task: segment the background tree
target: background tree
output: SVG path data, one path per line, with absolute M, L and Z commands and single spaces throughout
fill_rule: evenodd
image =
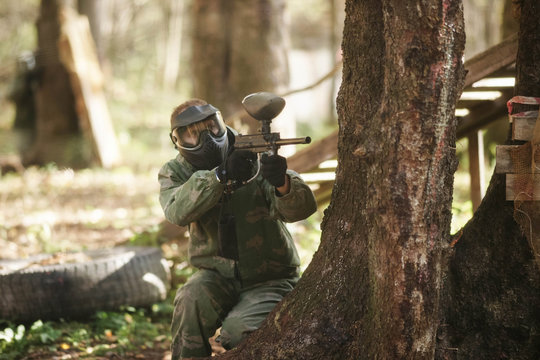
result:
M 104 57 L 104 50 L 102 32 L 102 27 L 101 23 L 103 15 L 104 9 L 102 0 L 77 0 L 77 9 L 80 14 L 87 16 L 89 22 L 91 34 L 94 41 L 98 57 L 101 62 L 103 61 Z
M 170 0 L 164 4 L 164 11 L 168 25 L 167 27 L 165 45 L 163 71 L 163 84 L 166 89 L 174 89 L 178 78 L 182 51 L 182 39 L 185 8 L 185 1 Z
M 455 238 L 455 246 L 450 249 L 449 267 L 445 281 L 440 332 L 441 344 L 440 358 L 481 359 L 540 359 L 540 272 L 534 261 L 533 253 L 522 231 L 514 219 L 514 203 L 505 199 L 505 175 L 494 174 L 482 203 L 470 221 Z M 518 1 L 520 11 L 519 44 L 516 65 L 516 83 L 513 94 L 525 96 L 540 96 L 540 3 L 535 0 Z M 519 144 L 523 143 L 507 140 L 507 144 Z
M 373 1 L 350 1 L 346 1 L 346 15 L 342 46 L 344 58 L 343 81 L 338 97 L 339 133 L 338 169 L 331 202 L 323 220 L 321 245 L 296 288 L 268 318 L 264 325 L 236 350 L 226 353 L 224 358 L 311 359 L 432 359 L 434 354 L 441 279 L 441 250 L 449 239 L 453 173 L 456 167 L 454 107 L 463 84 L 464 72 L 461 60 L 464 46 L 463 14 L 460 1 L 431 2 Z
M 519 31 L 519 24 L 517 20 L 519 15 L 517 3 L 513 0 L 505 0 L 504 3 L 503 19 L 502 24 L 502 37 L 505 38 Z
M 60 165 L 66 165 L 80 167 L 82 164 L 73 159 L 80 152 L 81 142 L 77 141 L 80 134 L 78 119 L 75 107 L 75 101 L 67 70 L 59 59 L 58 41 L 60 34 L 60 13 L 65 1 L 61 0 L 52 0 L 48 1 L 41 1 L 39 17 L 37 21 L 38 44 L 37 57 L 38 85 L 36 91 L 36 136 L 35 141 L 23 160 L 27 164 L 44 164 L 51 161 L 55 161 Z
M 464 53 L 466 60 L 494 45 L 500 42 L 503 38 L 502 34 L 503 28 L 501 25 L 501 19 L 506 0 L 492 0 L 488 1 L 480 0 L 463 0 L 463 5 L 465 14 L 465 29 L 467 36 L 467 40 Z
M 193 96 L 205 99 L 220 108 L 225 115 L 231 115 L 238 111 L 243 97 L 250 93 L 261 91 L 267 91 L 279 93 L 288 85 L 287 45 L 285 16 L 285 2 L 281 0 L 232 0 L 228 1 L 212 0 L 195 0 L 193 4 L 194 17 L 192 35 Z M 255 122 L 247 125 L 253 130 L 259 126 Z

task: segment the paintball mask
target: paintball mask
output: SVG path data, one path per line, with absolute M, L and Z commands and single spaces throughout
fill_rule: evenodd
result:
M 171 123 L 171 139 L 182 155 L 189 163 L 199 170 L 209 170 L 214 168 L 221 164 L 228 149 L 228 144 L 227 129 L 222 118 L 221 114 L 218 109 L 209 104 L 204 105 L 191 106 L 176 116 Z

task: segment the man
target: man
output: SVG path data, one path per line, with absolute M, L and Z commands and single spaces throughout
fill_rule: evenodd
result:
M 294 171 L 287 170 L 287 159 L 278 155 L 262 156 L 259 172 L 256 155 L 248 150 L 234 150 L 234 130 L 225 126 L 219 110 L 201 99 L 193 99 L 178 106 L 171 115 L 171 138 L 179 153 L 176 158 L 166 163 L 159 172 L 160 201 L 166 217 L 170 222 L 190 228 L 189 262 L 199 270 L 178 290 L 174 303 L 175 308 L 172 321 L 172 360 L 211 356 L 211 348 L 208 340 L 221 325 L 220 341 L 225 349 L 231 349 L 250 333 L 259 327 L 267 315 L 282 298 L 294 288 L 299 276 L 299 260 L 293 240 L 284 223 L 305 219 L 316 211 L 316 202 L 310 189 Z

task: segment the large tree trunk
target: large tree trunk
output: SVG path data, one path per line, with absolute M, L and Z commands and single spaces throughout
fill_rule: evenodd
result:
M 344 66 L 342 84 L 338 98 L 339 132 L 339 164 L 331 202 L 322 225 L 321 245 L 296 288 L 269 316 L 265 324 L 237 349 L 226 353 L 224 358 L 251 359 L 429 359 L 434 357 L 441 277 L 441 250 L 449 239 L 453 174 L 456 168 L 454 107 L 463 84 L 464 72 L 461 60 L 464 46 L 463 15 L 460 1 L 420 1 L 382 0 L 359 1 L 347 0 L 343 42 Z
M 194 95 L 216 105 L 227 116 L 240 110 L 242 98 L 250 93 L 261 91 L 282 92 L 288 84 L 288 69 L 286 53 L 286 42 L 284 36 L 285 22 L 284 18 L 285 4 L 284 0 L 230 0 L 226 1 L 216 0 L 194 0 L 193 51 L 192 58 L 194 82 Z M 257 127 L 257 124 L 250 124 L 249 128 Z
M 456 237 L 450 255 L 448 276 L 445 284 L 443 313 L 440 330 L 440 349 L 437 359 L 540 359 L 540 269 L 535 265 L 533 253 L 526 238 L 514 219 L 514 203 L 505 199 L 505 175 L 494 174 L 484 200 L 472 219 Z M 516 64 L 517 73 L 515 95 L 540 97 L 540 3 L 536 0 L 523 0 L 521 11 L 518 54 Z M 508 140 L 506 144 L 518 144 Z M 533 218 L 538 216 L 538 211 Z

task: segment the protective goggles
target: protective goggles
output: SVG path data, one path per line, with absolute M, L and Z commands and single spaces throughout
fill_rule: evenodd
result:
M 226 127 L 222 118 L 221 113 L 218 111 L 212 115 L 203 120 L 184 126 L 174 129 L 172 135 L 174 143 L 174 137 L 176 137 L 176 144 L 181 148 L 189 150 L 194 150 L 201 146 L 201 135 L 205 132 L 207 132 L 214 137 L 217 138 L 223 137 L 226 133 Z

